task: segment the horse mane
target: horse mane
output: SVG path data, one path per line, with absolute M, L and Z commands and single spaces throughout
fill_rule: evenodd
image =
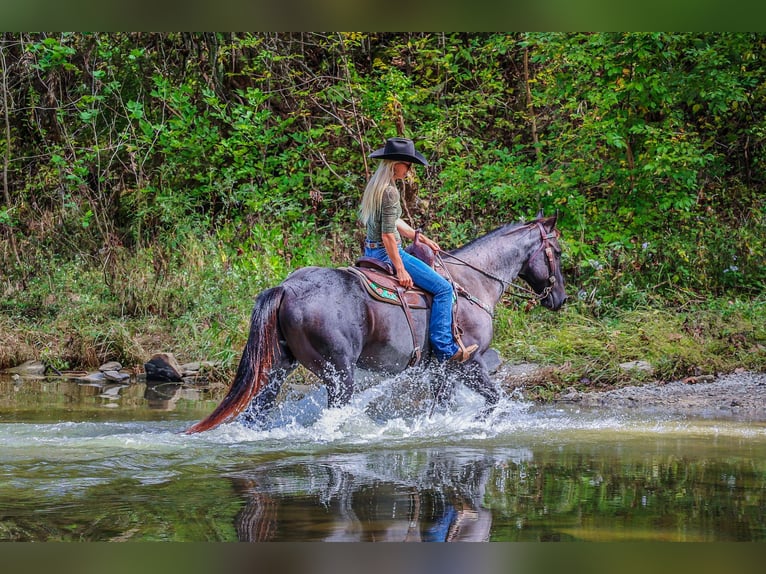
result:
M 450 253 L 458 254 L 466 250 L 468 250 L 476 244 L 492 241 L 502 236 L 507 235 L 517 230 L 528 226 L 531 222 L 525 222 L 513 222 L 505 224 L 495 229 L 484 235 L 477 237 L 465 244 L 453 250 L 450 250 Z

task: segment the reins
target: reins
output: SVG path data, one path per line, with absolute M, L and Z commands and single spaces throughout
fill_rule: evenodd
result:
M 512 230 L 505 234 L 510 234 L 529 229 L 535 224 L 539 229 L 541 234 L 541 243 L 537 250 L 529 257 L 529 262 L 539 253 L 544 250 L 546 254 L 549 272 L 548 286 L 539 294 L 529 287 L 504 279 L 470 263 L 451 253 L 444 251 L 434 254 L 447 274 L 450 281 L 459 289 L 463 289 L 454 282 L 441 257 L 442 254 L 482 274 L 487 277 L 500 283 L 503 287 L 504 294 L 511 287 L 522 293 L 508 292 L 512 296 L 530 301 L 538 302 L 548 297 L 555 283 L 553 252 L 547 240 L 558 237 L 555 232 L 547 233 L 539 222 L 533 222 Z M 476 303 L 481 303 L 479 300 L 464 291 L 462 295 Z M 482 303 L 481 307 L 486 309 Z
M 452 254 L 447 252 L 442 252 L 435 255 L 446 272 L 446 268 L 441 257 L 442 253 L 453 259 L 461 264 L 470 268 L 480 273 L 489 278 L 501 283 L 504 293 L 510 286 L 520 291 L 527 293 L 529 295 L 524 295 L 511 292 L 510 295 L 525 299 L 541 299 L 548 295 L 539 295 L 528 287 L 503 279 Z

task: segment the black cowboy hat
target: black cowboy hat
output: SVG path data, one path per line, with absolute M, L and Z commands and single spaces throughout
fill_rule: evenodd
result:
M 396 137 L 387 139 L 385 146 L 371 153 L 369 157 L 378 159 L 397 160 L 418 163 L 425 166 L 429 165 L 424 156 L 415 150 L 414 144 L 412 140 L 405 138 Z

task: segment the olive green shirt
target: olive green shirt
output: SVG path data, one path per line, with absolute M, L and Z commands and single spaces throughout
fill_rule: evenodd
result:
M 366 234 L 368 241 L 375 242 L 382 242 L 382 233 L 393 233 L 398 243 L 402 239 L 396 227 L 396 221 L 401 217 L 402 211 L 400 200 L 400 192 L 393 186 L 389 186 L 384 192 L 382 198 L 380 207 L 376 213 L 368 220 Z

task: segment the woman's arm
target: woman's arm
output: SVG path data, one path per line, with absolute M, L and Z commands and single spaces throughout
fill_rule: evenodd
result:
M 404 267 L 399 251 L 399 245 L 397 244 L 396 237 L 393 233 L 382 233 L 381 236 L 383 244 L 386 250 L 387 254 L 393 265 L 399 282 L 404 288 L 410 288 L 414 285 L 411 277 Z
M 397 219 L 396 226 L 401 236 L 409 240 L 413 240 L 416 232 L 411 226 L 401 219 Z M 437 243 L 429 238 L 423 233 L 421 231 L 419 239 L 435 252 L 437 252 L 441 250 Z

